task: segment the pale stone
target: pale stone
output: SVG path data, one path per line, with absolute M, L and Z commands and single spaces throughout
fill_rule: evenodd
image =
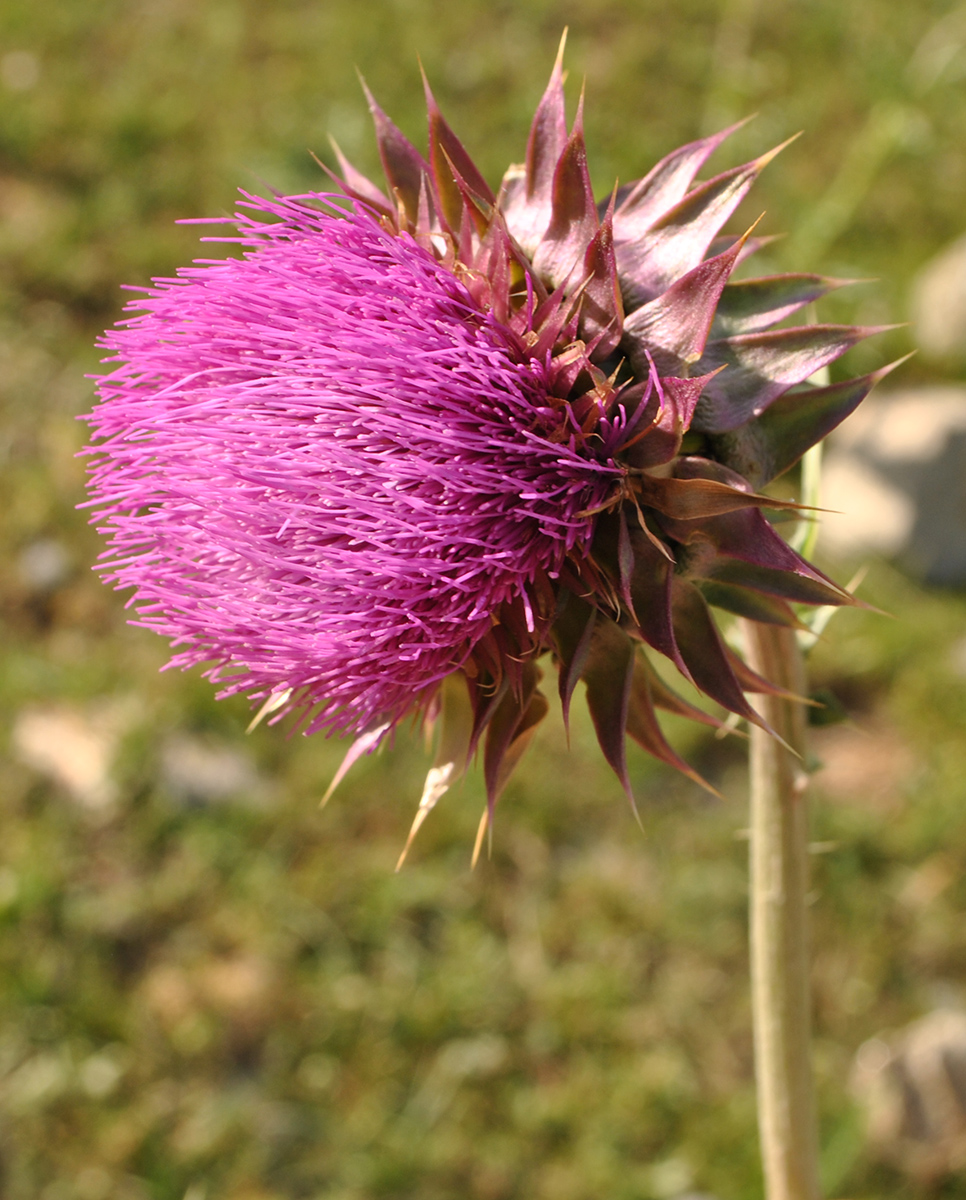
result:
M 161 773 L 163 782 L 175 797 L 187 803 L 214 803 L 238 800 L 258 804 L 265 800 L 266 786 L 248 753 L 227 744 L 188 734 L 174 734 L 164 742 L 161 755 Z
M 42 538 L 28 544 L 20 554 L 17 561 L 18 574 L 22 583 L 33 592 L 49 592 L 61 585 L 70 573 L 71 564 L 69 555 L 61 542 L 50 538 Z
M 92 715 L 65 707 L 24 709 L 15 719 L 12 735 L 14 753 L 21 762 L 56 782 L 85 808 L 97 811 L 111 808 L 117 800 L 117 789 L 109 774 L 122 727 L 113 713 Z
M 829 799 L 884 813 L 894 810 L 901 805 L 905 788 L 919 766 L 919 760 L 895 727 L 887 723 L 865 722 L 862 728 L 843 723 L 813 730 L 812 747 L 820 766 L 814 776 L 816 786 L 821 794 Z
M 0 59 L 0 80 L 7 89 L 14 92 L 25 92 L 35 87 L 40 77 L 40 64 L 36 55 L 26 50 L 14 50 L 6 53 Z
M 932 1184 L 966 1166 L 966 1013 L 949 1009 L 938 1009 L 892 1036 L 872 1038 L 859 1048 L 852 1067 L 851 1090 L 866 1110 L 868 1137 L 877 1154 L 923 1182 Z
M 933 583 L 956 584 L 966 581 L 966 387 L 935 386 L 875 394 L 830 437 L 823 470 L 820 506 L 827 511 L 821 514 L 820 545 L 832 556 L 854 558 L 871 553 L 897 558 L 904 566 Z
M 933 358 L 960 360 L 966 359 L 966 235 L 951 243 L 923 267 L 913 284 L 911 305 L 916 337 L 919 346 L 926 355 Z
M 941 454 L 951 433 L 966 430 L 966 388 L 953 385 L 933 385 L 900 390 L 875 392 L 833 433 L 832 442 L 836 448 L 870 456 L 876 462 L 929 462 Z
M 900 552 L 907 543 L 915 522 L 915 512 L 912 502 L 897 489 L 889 485 L 880 474 L 853 455 L 833 453 L 826 460 L 822 477 L 820 542 L 823 549 L 834 555 L 850 557 L 870 552 L 891 556 Z

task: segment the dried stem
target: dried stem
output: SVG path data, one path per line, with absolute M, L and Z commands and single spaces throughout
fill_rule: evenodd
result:
M 817 1130 L 810 1059 L 810 1010 L 806 899 L 808 872 L 808 827 L 804 759 L 806 720 L 801 703 L 765 695 L 756 706 L 767 722 L 802 758 L 797 758 L 764 731 L 753 728 L 751 744 L 751 882 L 750 891 L 752 999 L 759 1126 L 767 1200 L 818 1200 Z M 794 630 L 743 621 L 749 663 L 757 672 L 799 696 L 805 692 L 805 668 Z

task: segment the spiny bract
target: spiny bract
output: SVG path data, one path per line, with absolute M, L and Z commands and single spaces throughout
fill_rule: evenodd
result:
M 343 770 L 411 713 L 442 722 L 439 751 L 425 788 L 414 830 L 482 743 L 489 811 L 547 709 L 537 659 L 551 651 L 565 713 L 581 678 L 603 752 L 628 791 L 625 734 L 667 763 L 693 774 L 662 736 L 654 707 L 717 724 L 669 689 L 646 655 L 654 650 L 724 709 L 759 723 L 744 693 L 771 689 L 723 641 L 707 605 L 757 620 L 795 626 L 793 603 L 842 605 L 852 598 L 787 546 L 760 510 L 793 507 L 758 493 L 855 408 L 883 372 L 820 388 L 806 381 L 873 330 L 833 325 L 775 326 L 840 284 L 810 273 L 728 281 L 761 240 L 719 233 L 775 151 L 699 184 L 695 176 L 731 130 L 686 145 L 598 205 L 588 175 L 581 108 L 567 130 L 560 54 L 531 128 L 525 164 L 509 168 L 495 196 L 442 116 L 428 86 L 429 156 L 422 156 L 369 97 L 388 191 L 367 180 L 338 152 L 337 192 L 244 201 L 233 222 L 244 256 L 200 263 L 154 285 L 103 343 L 121 365 L 100 379 L 93 424 L 91 504 L 110 545 L 100 567 L 118 587 L 132 587 L 138 622 L 171 638 L 179 667 L 204 663 L 224 695 L 243 691 L 279 716 L 296 710 L 307 729 L 357 735 Z

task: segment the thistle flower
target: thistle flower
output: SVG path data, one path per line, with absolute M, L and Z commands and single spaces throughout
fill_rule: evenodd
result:
M 444 725 L 414 830 L 482 743 L 489 811 L 547 708 L 538 660 L 550 653 L 565 713 L 581 678 L 603 753 L 630 795 L 624 737 L 693 776 L 662 735 L 655 707 L 716 725 L 717 721 L 670 690 L 648 656 L 662 655 L 714 702 L 758 724 L 745 692 L 776 690 L 748 668 L 722 638 L 708 605 L 760 621 L 795 626 L 794 604 L 848 604 L 853 598 L 787 546 L 761 510 L 797 507 L 759 492 L 852 411 L 884 371 L 823 388 L 806 381 L 873 330 L 833 325 L 779 325 L 842 282 L 808 273 L 729 281 L 734 270 L 763 240 L 719 233 L 775 151 L 698 184 L 695 176 L 732 129 L 684 146 L 598 205 L 588 176 L 581 107 L 567 129 L 560 54 L 533 121 L 524 164 L 510 167 L 495 195 L 441 114 L 427 84 L 429 146 L 421 155 L 369 96 L 387 187 L 384 191 L 338 154 L 337 191 L 265 200 L 246 194 L 232 222 L 242 257 L 200 262 L 151 287 L 103 342 L 119 365 L 99 380 L 100 402 L 92 414 L 91 505 L 109 544 L 99 567 L 118 588 L 131 588 L 137 622 L 170 638 L 177 667 L 203 664 L 224 695 L 243 692 L 280 717 L 294 711 L 305 730 L 356 735 L 342 770 L 411 714 Z

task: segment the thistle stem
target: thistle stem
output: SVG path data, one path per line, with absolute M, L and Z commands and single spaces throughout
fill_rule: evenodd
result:
M 801 758 L 797 758 L 764 730 L 751 729 L 750 898 L 752 1000 L 758 1115 L 766 1200 L 818 1200 L 818 1142 L 810 1057 L 810 1008 L 806 897 L 808 873 L 808 828 L 804 760 L 806 721 L 802 704 L 766 694 L 755 706 L 767 722 Z M 743 625 L 749 663 L 759 674 L 799 696 L 805 693 L 805 668 L 794 630 L 747 621 Z

